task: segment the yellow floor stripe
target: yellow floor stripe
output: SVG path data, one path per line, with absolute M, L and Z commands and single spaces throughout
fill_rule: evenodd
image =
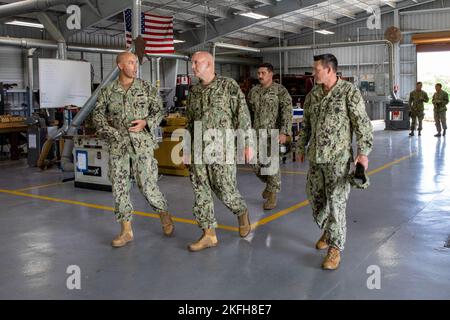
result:
M 13 190 L 18 192 L 25 191 L 35 189 L 43 188 L 52 186 L 59 185 L 63 184 L 65 182 L 59 182 L 55 183 L 47 184 L 42 185 L 32 186 L 20 189 Z
M 400 158 L 386 164 L 368 172 L 367 175 L 369 175 L 369 176 L 379 172 L 400 162 L 405 160 L 417 154 L 415 153 L 411 153 L 411 154 Z
M 258 227 L 276 219 L 280 217 L 290 213 L 296 210 L 306 206 L 309 205 L 309 200 L 304 200 L 306 201 L 300 202 L 288 208 L 260 220 L 252 225 L 252 229 L 254 229 Z M 405 156 L 388 163 L 373 170 L 368 172 L 368 175 L 372 175 L 390 167 L 415 155 L 416 155 L 416 153 L 412 153 L 412 154 Z
M 19 191 L 0 189 L 0 193 L 10 194 L 12 195 L 28 197 L 42 200 L 68 204 L 81 206 L 85 207 L 114 212 L 114 207 L 93 204 L 77 201 L 50 197 L 26 193 Z M 148 213 L 135 210 L 133 214 L 141 216 L 149 217 L 159 219 L 159 215 L 154 213 Z M 190 224 L 197 225 L 196 220 L 173 217 L 173 221 Z M 225 225 L 218 225 L 218 228 L 231 231 L 238 231 L 239 228 Z
M 287 214 L 288 214 L 309 204 L 309 203 L 308 199 L 304 201 L 296 204 L 288 208 L 278 212 L 270 216 L 264 218 L 255 223 L 252 224 L 252 229 L 254 229 L 258 227 L 266 224 Z
M 281 173 L 288 174 L 293 174 L 306 175 L 307 173 L 308 172 L 302 171 L 293 171 L 285 170 L 281 170 Z M 239 171 L 254 172 L 254 170 L 250 168 L 238 168 Z
M 0 189 L 0 193 L 33 198 L 43 200 L 80 206 L 109 211 L 114 211 L 114 207 L 92 204 L 78 201 L 49 197 L 21 192 L 25 190 L 37 188 L 53 185 L 62 184 L 61 183 L 57 183 L 27 188 L 18 190 L 12 190 Z M 272 221 L 308 205 L 310 201 L 306 200 L 294 205 L 262 219 L 252 224 L 252 229 L 253 229 L 266 224 Z M 415 155 L 415 152 L 409 155 L 395 160 L 373 170 L 368 172 L 368 175 L 372 175 L 390 167 Z M 154 213 L 149 213 L 138 211 L 134 211 L 134 214 L 137 215 L 159 219 L 159 215 Z M 173 217 L 174 221 L 188 224 L 197 225 L 196 220 Z M 237 232 L 239 228 L 225 225 L 218 225 L 218 228 L 230 231 Z

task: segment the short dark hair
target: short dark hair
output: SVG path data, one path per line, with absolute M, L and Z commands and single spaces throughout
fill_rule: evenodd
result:
M 261 68 L 267 68 L 268 70 L 269 71 L 273 73 L 274 68 L 272 64 L 270 63 L 265 62 L 267 63 L 262 63 L 258 65 L 258 69 Z
M 417 82 L 416 85 L 422 85 L 422 82 Z
M 314 61 L 321 61 L 322 66 L 327 67 L 331 67 L 335 73 L 336 71 L 337 73 L 338 62 L 336 57 L 332 54 L 323 54 L 319 55 L 315 55 L 314 57 Z
M 441 88 L 442 88 L 442 84 L 440 83 L 435 84 L 440 87 Z

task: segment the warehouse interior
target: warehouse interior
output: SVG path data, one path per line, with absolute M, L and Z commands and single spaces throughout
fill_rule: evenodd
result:
M 206 0 L 0 0 L 0 229 L 0 299 L 127 299 L 182 300 L 412 299 L 450 299 L 450 168 L 445 136 L 436 137 L 431 100 L 426 106 L 422 136 L 409 136 L 408 98 L 420 80 L 429 97 L 433 96 L 436 82 L 440 82 L 444 91 L 450 90 L 450 68 L 446 57 L 450 57 L 450 0 Z M 305 97 L 314 85 L 313 56 L 326 53 L 334 54 L 339 61 L 338 75 L 356 86 L 361 92 L 373 129 L 374 142 L 369 165 L 370 187 L 366 190 L 352 189 L 347 206 L 347 241 L 339 269 L 329 272 L 319 268 L 325 253 L 316 250 L 314 246 L 321 233 L 314 222 L 305 190 L 308 163 L 297 162 L 291 148 L 280 159 L 282 187 L 275 210 L 263 210 L 261 195 L 264 187 L 248 165 L 239 165 L 237 171 L 238 188 L 248 204 L 252 228 L 250 235 L 240 239 L 236 218 L 221 202 L 215 199 L 219 246 L 198 253 L 187 251 L 186 246 L 200 234 L 192 210 L 194 198 L 187 165 L 172 162 L 171 153 L 178 141 L 171 140 L 172 131 L 188 126 L 185 114 L 190 87 L 198 82 L 192 71 L 191 56 L 198 51 L 207 51 L 214 55 L 216 74 L 234 79 L 245 95 L 258 83 L 257 66 L 266 61 L 274 66 L 274 81 L 285 86 L 293 100 L 293 139 L 301 130 Z M 159 148 L 154 150 L 159 170 L 158 185 L 166 198 L 175 224 L 175 234 L 168 238 L 162 234 L 158 215 L 153 211 L 135 185 L 132 190 L 134 241 L 123 248 L 112 248 L 110 242 L 120 228 L 115 220 L 110 181 L 107 174 L 107 143 L 96 135 L 91 115 L 101 89 L 118 77 L 116 55 L 127 49 L 126 9 L 132 9 L 132 39 L 141 34 L 139 13 L 173 17 L 173 53 L 144 52 L 137 76 L 158 88 L 166 116 L 158 130 Z M 424 53 L 440 53 L 439 59 L 420 60 Z M 84 171 L 79 169 L 82 161 L 92 160 L 96 164 Z M 75 85 L 88 90 L 87 96 L 71 90 Z M 81 275 L 76 286 L 70 285 L 74 273 Z

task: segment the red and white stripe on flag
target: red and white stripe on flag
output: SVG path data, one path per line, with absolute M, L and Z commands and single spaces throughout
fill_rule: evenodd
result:
M 144 13 L 142 14 L 141 29 L 141 35 L 146 42 L 146 47 L 145 52 L 155 54 L 174 53 L 173 32 L 173 17 L 167 16 L 160 16 L 152 14 Z M 124 14 L 126 30 L 125 29 L 127 49 L 131 45 L 132 41 L 131 22 L 131 10 L 127 9 Z

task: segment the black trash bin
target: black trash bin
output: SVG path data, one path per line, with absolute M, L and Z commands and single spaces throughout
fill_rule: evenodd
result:
M 386 104 L 385 120 L 386 130 L 409 130 L 410 126 L 410 121 L 409 112 L 410 112 L 408 103 L 401 100 L 392 100 Z

